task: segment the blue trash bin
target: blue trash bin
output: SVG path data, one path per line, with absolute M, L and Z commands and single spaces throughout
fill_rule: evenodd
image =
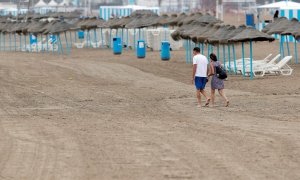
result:
M 113 53 L 116 54 L 122 54 L 122 47 L 121 38 L 120 37 L 117 37 L 113 38 Z
M 84 31 L 78 31 L 78 39 L 84 39 Z
M 170 43 L 167 41 L 162 41 L 161 46 L 161 59 L 164 60 L 169 60 L 170 58 Z
M 246 25 L 249 26 L 255 27 L 254 18 L 254 14 L 246 14 Z
M 32 44 L 36 44 L 37 42 L 37 37 L 35 35 L 31 34 L 30 37 L 30 42 L 31 46 Z
M 137 47 L 137 57 L 140 58 L 145 58 L 146 54 L 146 45 L 144 40 L 138 40 Z

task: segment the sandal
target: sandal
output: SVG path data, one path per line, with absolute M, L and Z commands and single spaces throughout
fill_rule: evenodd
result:
M 206 107 L 208 107 L 210 103 L 210 99 L 207 99 L 205 106 Z
M 227 101 L 225 107 L 229 107 L 229 101 Z

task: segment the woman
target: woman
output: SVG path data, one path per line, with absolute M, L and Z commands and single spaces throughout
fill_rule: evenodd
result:
M 217 59 L 216 55 L 213 52 L 211 55 L 210 53 L 210 58 L 211 62 L 210 63 L 210 72 L 209 76 L 212 76 L 211 85 L 211 100 L 212 106 L 214 106 L 215 100 L 215 90 L 218 90 L 219 94 L 222 96 L 225 101 L 225 107 L 228 107 L 229 105 L 229 101 L 224 92 L 224 80 L 218 78 L 216 72 L 216 68 L 217 66 L 221 66 L 221 64 Z

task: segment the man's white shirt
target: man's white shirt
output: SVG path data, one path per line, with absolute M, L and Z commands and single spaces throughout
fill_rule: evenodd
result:
M 204 55 L 200 54 L 193 56 L 193 63 L 194 65 L 197 64 L 197 67 L 195 75 L 197 77 L 207 77 L 208 60 Z

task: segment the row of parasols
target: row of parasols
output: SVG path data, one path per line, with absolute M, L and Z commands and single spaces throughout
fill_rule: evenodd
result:
M 136 11 L 129 16 L 121 18 L 112 18 L 107 21 L 96 18 L 79 18 L 79 15 L 74 13 L 54 13 L 47 15 L 43 15 L 19 16 L 17 20 L 10 17 L 0 17 L 0 31 L 2 36 L 8 33 L 9 35 L 14 34 L 24 35 L 33 34 L 37 35 L 53 34 L 57 35 L 60 42 L 60 33 L 65 34 L 67 52 L 70 52 L 70 45 L 68 45 L 66 32 L 82 30 L 89 31 L 94 29 L 95 39 L 97 35 L 95 30 L 101 28 L 101 39 L 103 39 L 102 29 L 122 29 L 122 37 L 123 35 L 123 29 L 137 29 L 162 26 L 167 27 L 168 25 L 177 29 L 171 35 L 174 40 L 186 39 L 186 59 L 187 63 L 191 62 L 191 48 L 194 46 L 201 46 L 203 53 L 206 46 L 209 55 L 217 46 L 218 57 L 220 57 L 220 44 L 223 48 L 223 62 L 225 67 L 226 59 L 226 45 L 228 52 L 227 56 L 230 67 L 231 59 L 230 53 L 232 49 L 234 65 L 234 71 L 236 74 L 236 66 L 235 49 L 234 44 L 242 42 L 242 59 L 244 59 L 244 42 L 250 42 L 250 75 L 253 79 L 252 66 L 252 41 L 275 41 L 271 34 L 279 34 L 281 38 L 280 45 L 280 52 L 284 57 L 283 37 L 289 35 L 293 35 L 295 39 L 299 40 L 299 24 L 298 20 L 294 19 L 290 21 L 285 18 L 279 18 L 272 23 L 266 26 L 263 32 L 256 30 L 251 27 L 247 27 L 243 25 L 238 27 L 223 24 L 223 22 L 208 14 L 194 13 L 188 15 L 183 13 L 178 15 L 174 14 L 170 16 L 166 15 L 159 16 L 151 11 Z M 297 56 L 297 51 L 295 50 L 296 63 L 298 63 Z M 64 51 L 61 45 L 60 47 L 60 52 Z M 288 43 L 287 44 L 288 53 L 290 55 Z M 298 42 L 295 40 L 295 48 Z M 71 34 L 69 39 L 72 41 Z

